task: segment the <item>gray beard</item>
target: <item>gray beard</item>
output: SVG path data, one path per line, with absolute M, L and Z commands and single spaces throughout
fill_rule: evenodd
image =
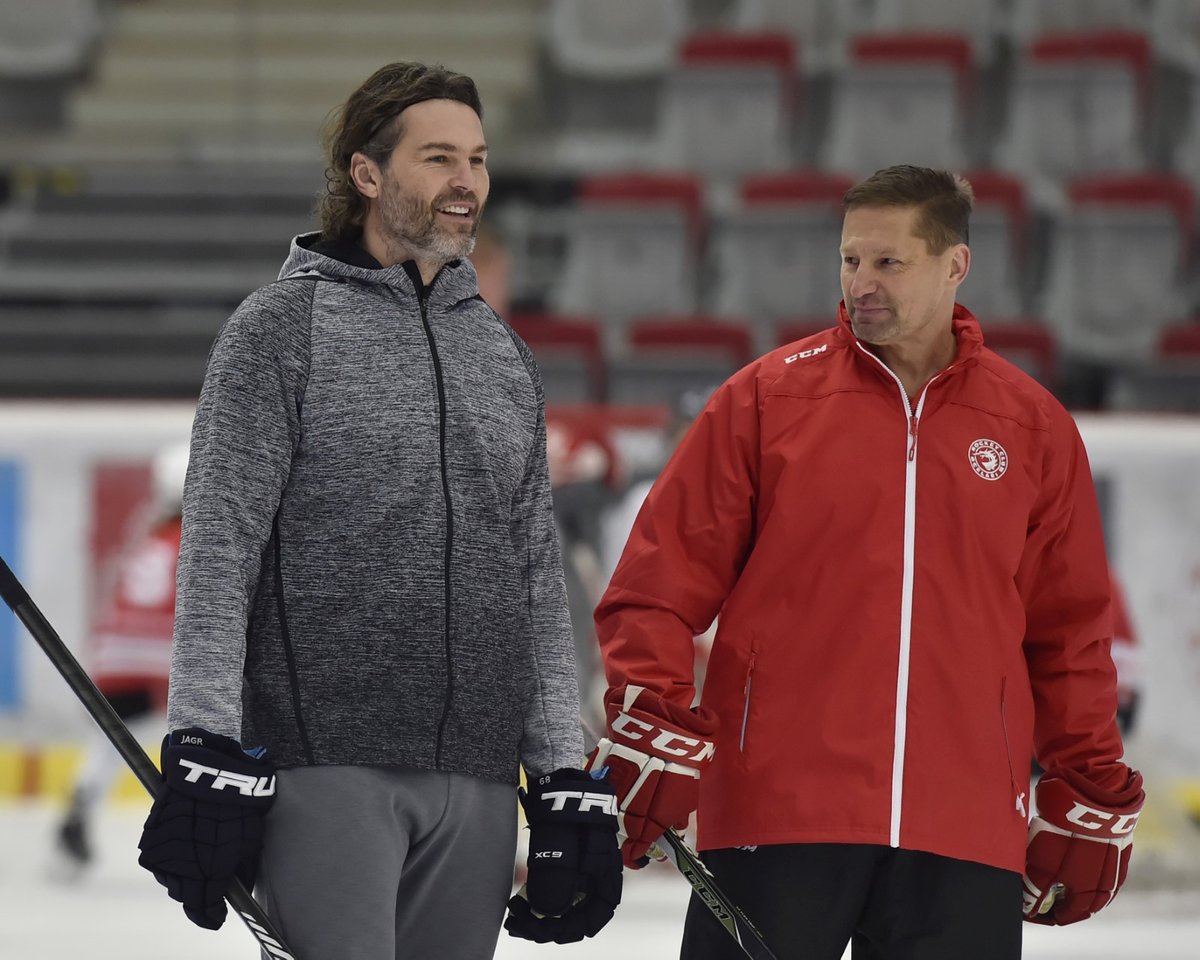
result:
M 386 190 L 381 197 L 380 213 L 381 224 L 389 249 L 406 251 L 416 258 L 441 265 L 453 260 L 469 256 L 475 247 L 478 219 L 470 233 L 452 233 L 438 227 L 434 211 L 415 197 L 404 195 L 398 197 Z

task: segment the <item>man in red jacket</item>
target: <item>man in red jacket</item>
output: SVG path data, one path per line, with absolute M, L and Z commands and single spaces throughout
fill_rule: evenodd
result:
M 837 960 L 852 939 L 856 957 L 1017 960 L 1023 919 L 1056 925 L 1084 919 L 1113 899 L 1124 878 L 1143 795 L 1140 775 L 1121 763 L 1108 572 L 1095 493 L 1084 449 L 1072 418 L 1041 385 L 985 347 L 979 323 L 955 299 L 969 268 L 970 184 L 944 171 L 901 166 L 879 171 L 845 194 L 841 254 L 842 302 L 835 327 L 765 355 L 717 389 L 650 492 L 595 616 L 608 681 L 607 732 L 591 762 L 609 768 L 621 802 L 626 863 L 642 865 L 662 831 L 698 811 L 698 848 L 723 888 L 750 915 L 779 959 Z M 684 927 L 684 960 L 741 957 L 741 950 L 694 898 Z M 701 700 L 695 703 L 692 639 L 720 615 Z M 1045 769 L 1031 808 L 1029 773 L 1035 755 Z

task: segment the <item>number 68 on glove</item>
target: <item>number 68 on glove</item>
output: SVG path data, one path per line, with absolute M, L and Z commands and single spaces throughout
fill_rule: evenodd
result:
M 629 685 L 608 698 L 608 736 L 602 739 L 589 758 L 588 770 L 608 769 L 608 775 L 618 797 L 623 859 L 627 866 L 636 869 L 646 864 L 648 848 L 669 828 L 686 826 L 688 817 L 697 806 L 700 772 L 713 760 L 716 720 L 706 711 L 684 709 L 639 686 Z

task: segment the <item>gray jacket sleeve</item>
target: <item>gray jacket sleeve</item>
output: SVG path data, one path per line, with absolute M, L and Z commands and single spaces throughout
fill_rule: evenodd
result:
M 522 343 L 517 344 L 533 376 L 538 394 L 537 436 L 513 510 L 513 538 L 516 555 L 527 559 L 527 618 L 529 634 L 522 647 L 531 651 L 531 659 L 521 674 L 524 729 L 520 751 L 522 764 L 529 775 L 535 777 L 563 767 L 581 767 L 584 757 L 572 627 L 568 610 L 560 547 L 555 526 L 547 459 L 544 401 L 540 379 L 528 348 Z
M 192 430 L 189 464 L 184 492 L 182 538 L 177 577 L 176 617 L 168 703 L 169 729 L 194 726 L 240 740 L 242 719 L 242 678 L 249 613 L 300 429 L 300 407 L 306 375 L 313 282 L 276 283 L 251 295 L 223 327 L 211 352 Z

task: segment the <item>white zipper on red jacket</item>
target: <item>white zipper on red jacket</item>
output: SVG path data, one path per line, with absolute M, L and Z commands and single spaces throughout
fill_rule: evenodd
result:
M 913 591 L 915 564 L 916 455 L 919 423 L 928 389 L 944 370 L 930 378 L 920 392 L 914 411 L 902 381 L 884 362 L 856 341 L 856 346 L 882 368 L 898 387 L 906 413 L 907 433 L 905 473 L 903 568 L 893 756 L 889 840 L 890 846 L 899 848 L 903 795 L 903 785 L 907 720 L 907 708 L 910 664 Z

